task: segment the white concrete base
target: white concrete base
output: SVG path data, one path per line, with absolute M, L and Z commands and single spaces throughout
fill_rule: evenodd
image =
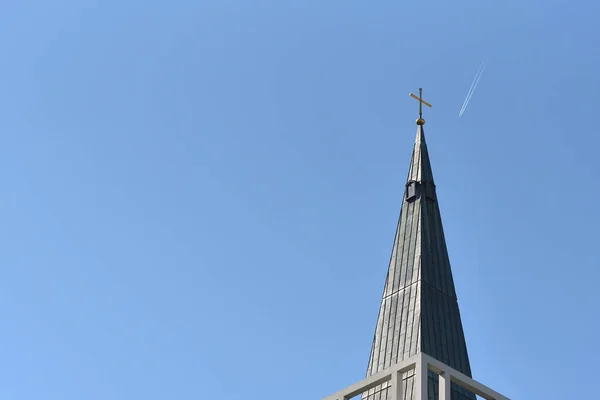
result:
M 511 400 L 482 384 L 423 353 L 419 353 L 411 358 L 398 363 L 386 369 L 323 399 L 324 400 L 348 400 L 386 382 L 390 382 L 391 400 L 403 400 L 403 385 L 402 374 L 411 370 L 415 370 L 415 400 L 428 400 L 428 394 L 427 377 L 429 369 L 439 375 L 439 400 L 450 400 L 451 386 L 452 382 L 488 400 Z

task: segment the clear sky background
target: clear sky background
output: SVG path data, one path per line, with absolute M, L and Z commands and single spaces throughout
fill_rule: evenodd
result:
M 587 361 L 600 357 L 599 140 L 597 128 L 600 57 L 599 3 L 594 1 L 432 1 L 364 0 L 46 1 L 1 1 L 0 7 L 0 399 L 64 400 L 129 399 L 320 399 L 364 377 L 416 129 L 417 103 L 407 95 L 421 86 L 433 109 L 426 111 L 426 131 L 474 377 L 512 398 L 532 400 L 597 398 L 597 369 Z M 489 64 L 463 118 L 457 116 L 477 67 L 486 56 Z

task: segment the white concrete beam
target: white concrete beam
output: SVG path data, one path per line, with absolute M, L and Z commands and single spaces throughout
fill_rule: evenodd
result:
M 419 354 L 394 365 L 376 374 L 370 376 L 338 392 L 323 399 L 324 400 L 342 400 L 349 399 L 381 384 L 391 380 L 393 374 L 399 375 L 414 368 L 416 363 L 420 356 Z M 401 375 L 397 381 L 402 382 Z
M 469 390 L 487 400 L 511 400 L 504 396 L 458 371 L 423 353 L 423 358 L 427 363 L 430 369 L 438 374 L 445 373 L 449 374 L 452 382 L 454 382 L 460 386 Z
M 454 369 L 423 353 L 419 353 L 409 359 L 396 364 L 378 373 L 368 377 L 322 400 L 347 400 L 377 386 L 390 381 L 391 400 L 403 400 L 404 388 L 402 374 L 415 368 L 415 400 L 427 400 L 428 382 L 428 370 L 432 371 L 439 375 L 440 400 L 451 400 L 451 381 L 488 400 L 510 400 L 510 399 Z

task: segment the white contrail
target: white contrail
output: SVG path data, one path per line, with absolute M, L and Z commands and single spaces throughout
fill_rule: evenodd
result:
M 461 117 L 466 109 L 475 90 L 479 82 L 486 67 L 486 60 L 483 60 L 479 67 L 473 80 L 470 88 L 467 94 L 459 113 L 459 117 Z
M 486 65 L 486 61 L 484 59 L 480 65 L 472 82 L 469 90 L 464 101 L 460 111 L 459 113 L 459 117 L 461 117 L 466 109 L 474 92 L 485 69 Z
M 477 85 L 478 85 L 480 79 L 486 66 L 486 60 L 483 60 L 479 67 L 473 80 L 470 87 L 459 113 L 459 117 L 462 116 L 468 105 Z
M 483 61 L 479 66 L 474 77 L 467 94 L 464 100 L 459 113 L 459 117 L 464 111 L 465 107 L 469 100 L 473 91 L 475 85 L 482 71 L 482 69 L 484 65 Z
M 485 59 L 480 65 L 472 82 L 469 90 L 464 101 L 460 111 L 459 113 L 459 117 L 462 116 L 467 107 L 474 92 L 480 80 L 484 70 L 485 70 L 486 64 Z

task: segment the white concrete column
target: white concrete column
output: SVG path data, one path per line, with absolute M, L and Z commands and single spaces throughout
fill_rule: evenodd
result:
M 403 389 L 403 384 L 402 373 L 398 371 L 392 373 L 390 382 L 389 397 L 387 397 L 391 400 L 403 400 L 404 396 Z
M 426 361 L 421 354 L 419 358 L 416 363 L 415 373 L 414 377 L 415 381 L 415 400 L 428 400 L 428 365 Z
M 451 400 L 451 377 L 449 373 L 447 372 L 442 372 L 439 376 L 439 400 Z

